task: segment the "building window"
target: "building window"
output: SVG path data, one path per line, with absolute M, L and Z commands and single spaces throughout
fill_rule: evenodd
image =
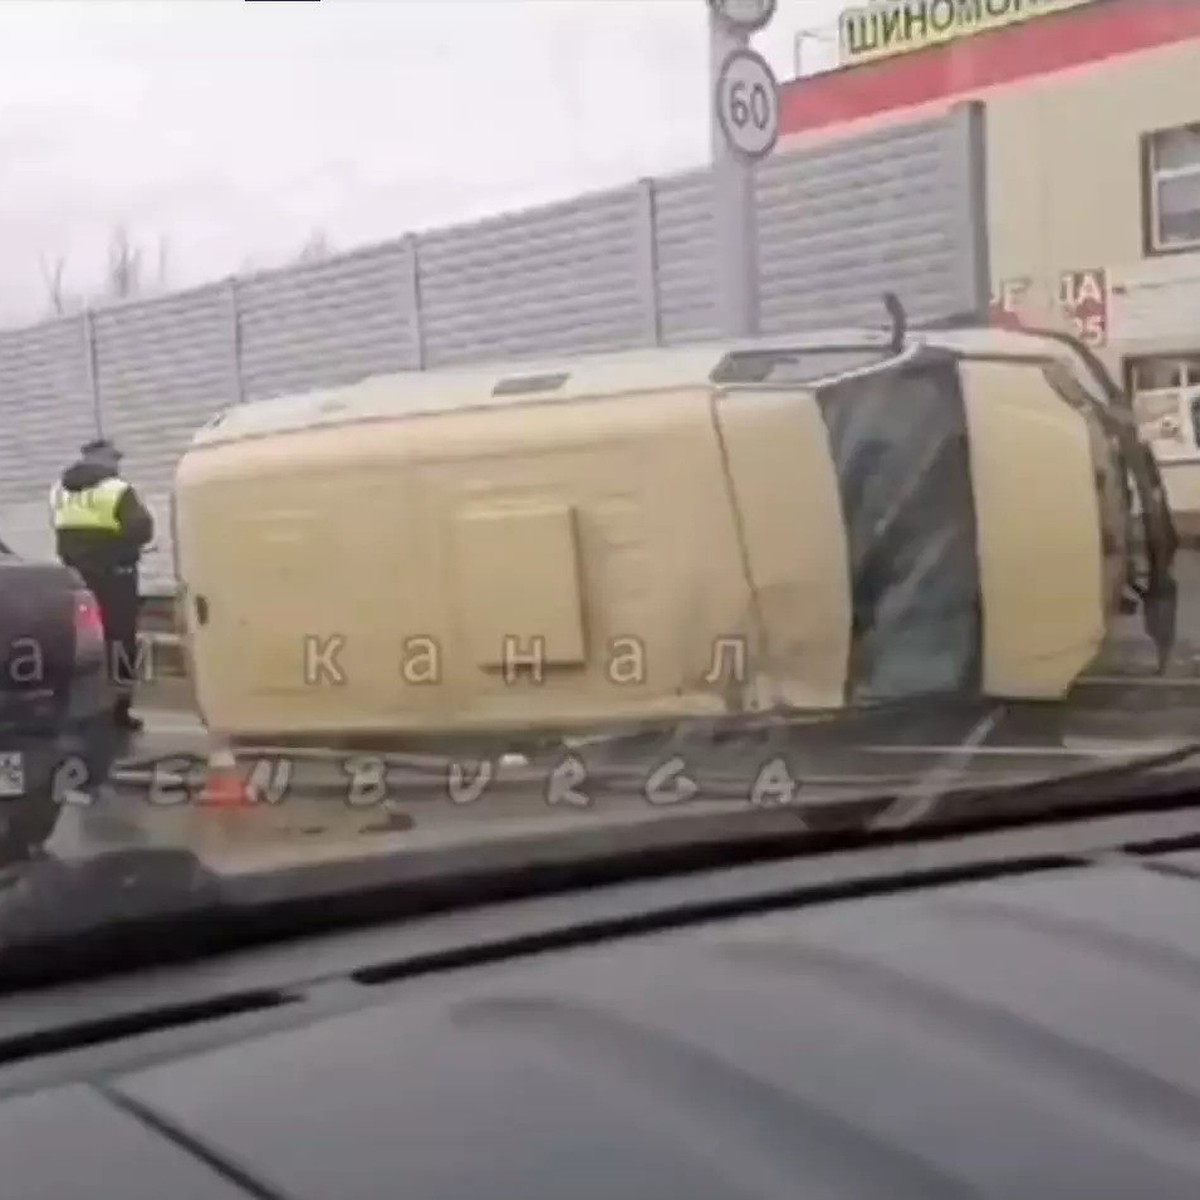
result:
M 1152 447 L 1160 461 L 1200 461 L 1200 357 L 1158 357 L 1134 360 L 1126 364 L 1128 386 L 1140 434 Z
M 1148 211 L 1148 250 L 1156 252 L 1200 248 L 1200 123 L 1152 133 L 1146 140 L 1145 168 Z

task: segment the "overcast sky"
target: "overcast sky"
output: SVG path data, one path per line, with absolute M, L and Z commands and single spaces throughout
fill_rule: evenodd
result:
M 0 253 L 0 324 L 24 324 L 46 310 L 41 264 L 65 256 L 68 287 L 90 289 L 102 275 L 108 233 L 120 222 L 150 251 L 166 238 L 171 282 L 182 285 L 288 259 L 319 229 L 340 249 L 697 164 L 707 153 L 706 19 L 703 0 L 323 0 L 319 3 L 247 3 L 243 0 L 5 0 L 0 6 Z M 793 37 L 799 28 L 831 25 L 840 0 L 781 0 L 773 26 L 755 40 L 782 79 L 793 75 Z M 833 47 L 812 42 L 804 48 L 806 66 L 832 61 Z

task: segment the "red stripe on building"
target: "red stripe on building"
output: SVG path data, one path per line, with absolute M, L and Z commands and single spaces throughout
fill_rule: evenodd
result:
M 780 126 L 783 135 L 813 130 L 894 110 L 930 103 L 1139 51 L 1156 48 L 1200 37 L 1200 3 L 1187 0 L 1101 0 L 1096 7 L 1066 12 L 873 63 L 867 63 L 787 82 L 781 89 Z

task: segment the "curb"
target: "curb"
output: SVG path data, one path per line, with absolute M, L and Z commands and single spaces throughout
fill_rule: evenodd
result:
M 1195 710 L 1200 719 L 1200 678 L 1099 676 L 1079 681 L 1068 702 L 1069 708 L 1076 711 L 1138 712 L 1189 709 Z

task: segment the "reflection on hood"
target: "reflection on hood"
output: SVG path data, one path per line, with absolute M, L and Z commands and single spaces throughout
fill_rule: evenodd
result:
M 6 986 L 30 971 L 36 976 L 43 966 L 53 974 L 54 966 L 47 959 L 46 945 L 63 939 L 90 938 L 128 922 L 180 915 L 213 906 L 221 897 L 217 880 L 191 850 L 163 847 L 113 850 L 70 861 L 47 857 L 9 869 L 0 880 L 0 986 Z M 28 946 L 28 957 L 20 952 Z

